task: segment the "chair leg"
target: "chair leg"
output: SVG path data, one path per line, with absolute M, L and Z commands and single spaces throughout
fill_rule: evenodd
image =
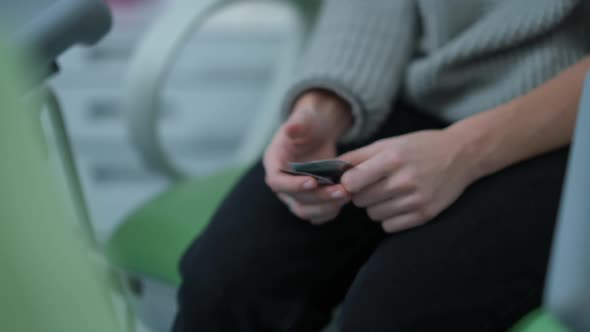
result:
M 99 248 L 98 243 L 94 229 L 92 225 L 87 203 L 84 194 L 77 167 L 73 155 L 73 151 L 71 141 L 67 133 L 65 123 L 61 106 L 54 92 L 50 89 L 46 87 L 45 91 L 49 118 L 53 129 L 60 156 L 66 175 L 66 180 L 76 209 L 82 222 L 86 236 L 95 249 Z
M 70 191 L 74 206 L 79 216 L 83 230 L 88 242 L 92 247 L 90 249 L 98 254 L 102 258 L 102 250 L 95 233 L 91 220 L 87 204 L 73 154 L 72 144 L 67 132 L 61 106 L 54 92 L 47 87 L 44 91 L 44 96 L 47 104 L 49 119 L 54 133 L 57 146 L 57 150 L 64 169 L 68 188 Z M 124 307 L 124 319 L 126 323 L 126 331 L 135 332 L 136 328 L 135 321 L 135 316 L 130 298 L 132 290 L 127 287 L 120 275 L 107 264 L 104 268 L 105 272 L 110 279 L 109 281 L 113 291 L 121 296 Z
M 127 279 L 133 284 L 132 288 L 138 289 L 136 300 L 135 307 L 139 320 L 153 332 L 167 332 L 171 330 L 173 322 L 177 309 L 176 297 L 177 291 L 177 286 L 144 276 L 130 275 Z

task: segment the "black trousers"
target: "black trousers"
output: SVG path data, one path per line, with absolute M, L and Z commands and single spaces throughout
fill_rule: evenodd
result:
M 218 210 L 210 225 L 186 252 L 181 262 L 182 284 L 179 294 L 179 310 L 174 330 L 178 332 L 238 331 L 318 331 L 331 320 L 333 309 L 341 303 L 338 325 L 341 331 L 504 331 L 525 314 L 540 305 L 545 274 L 567 156 L 567 148 L 522 162 L 476 182 L 451 206 L 427 225 L 389 236 L 359 208 L 348 204 L 337 219 L 322 226 L 314 226 L 293 216 L 264 183 L 264 169 L 258 164 L 244 176 Z M 408 108 L 398 108 L 373 140 L 423 129 L 444 127 L 444 123 Z

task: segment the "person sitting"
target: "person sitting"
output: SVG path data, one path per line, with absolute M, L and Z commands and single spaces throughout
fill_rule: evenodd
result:
M 181 260 L 182 283 L 174 331 L 319 331 L 331 320 L 333 309 L 339 305 L 338 326 L 343 331 L 504 331 L 540 304 L 555 220 L 583 79 L 590 66 L 588 29 L 589 5 L 580 0 L 325 0 L 293 81 L 283 100 L 285 119 L 266 150 L 263 159 L 245 174 L 219 208 L 206 230 L 192 244 Z M 335 158 L 352 164 L 339 184 L 322 186 L 313 177 L 289 175 L 281 171 L 290 162 Z

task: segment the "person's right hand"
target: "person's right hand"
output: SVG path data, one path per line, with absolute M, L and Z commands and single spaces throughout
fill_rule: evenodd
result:
M 295 176 L 281 172 L 281 169 L 286 169 L 289 162 L 301 162 L 324 159 L 330 159 L 336 157 L 336 142 L 351 125 L 351 115 L 346 102 L 336 95 L 325 91 L 313 90 L 302 95 L 295 104 L 288 120 L 279 128 L 265 152 L 263 162 L 266 174 L 265 182 L 289 208 L 295 215 L 314 224 L 320 224 L 333 219 L 338 215 L 342 206 L 350 201 L 350 197 L 342 185 L 319 186 L 316 180 L 309 176 Z

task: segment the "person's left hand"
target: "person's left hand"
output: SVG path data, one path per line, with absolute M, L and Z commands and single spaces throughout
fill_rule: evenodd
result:
M 468 185 L 475 180 L 473 162 L 466 157 L 463 140 L 447 130 L 426 130 L 382 140 L 343 155 L 338 158 L 351 163 L 354 167 L 343 175 L 341 182 L 351 195 L 356 206 L 366 208 L 369 216 L 374 221 L 381 222 L 384 230 L 389 233 L 400 231 L 426 223 L 435 217 L 457 199 Z

